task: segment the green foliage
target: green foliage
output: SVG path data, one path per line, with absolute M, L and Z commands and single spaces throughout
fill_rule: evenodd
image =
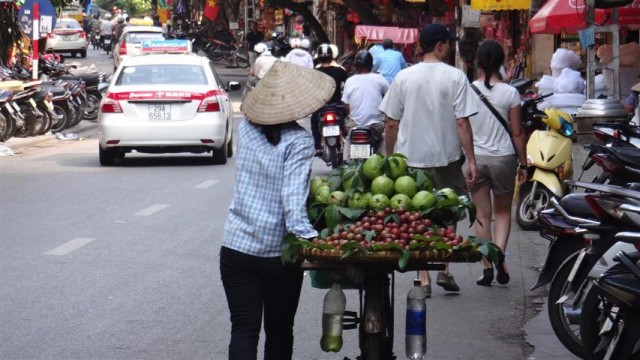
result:
M 95 3 L 97 3 L 100 7 L 109 11 L 115 6 L 116 6 L 120 9 L 126 10 L 128 15 L 132 17 L 140 17 L 146 15 L 150 15 L 151 9 L 151 0 L 96 0 Z

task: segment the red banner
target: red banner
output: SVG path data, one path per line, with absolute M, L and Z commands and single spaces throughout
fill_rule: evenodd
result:
M 203 16 L 207 18 L 211 21 L 214 22 L 218 15 L 220 11 L 220 3 L 219 5 L 220 0 L 206 0 L 204 9 Z

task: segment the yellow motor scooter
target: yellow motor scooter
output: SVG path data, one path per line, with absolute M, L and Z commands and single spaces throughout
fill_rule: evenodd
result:
M 539 119 L 547 125 L 547 130 L 537 130 L 532 133 L 526 145 L 528 171 L 529 177 L 526 183 L 519 189 L 519 200 L 516 212 L 516 220 L 520 227 L 525 230 L 537 229 L 538 215 L 539 211 L 546 209 L 549 205 L 552 197 L 561 198 L 567 192 L 563 181 L 572 177 L 572 146 L 574 134 L 572 117 L 568 113 L 552 108 L 544 109 L 544 115 Z

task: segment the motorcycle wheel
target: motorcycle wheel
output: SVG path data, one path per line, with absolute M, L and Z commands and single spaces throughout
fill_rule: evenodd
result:
M 224 55 L 222 51 L 218 51 L 220 50 L 213 48 L 211 48 L 207 50 L 207 57 L 212 61 L 218 61 L 222 59 L 223 59 Z
M 536 190 L 535 194 L 531 194 L 531 184 L 521 194 L 516 211 L 516 221 L 522 230 L 534 230 L 538 228 L 538 214 L 537 212 L 545 209 L 549 206 L 550 202 L 554 195 L 540 183 Z M 529 204 L 529 199 L 533 199 Z
M 12 137 L 14 132 L 15 126 L 14 120 L 10 117 L 5 117 L 1 112 L 0 115 L 0 142 L 5 142 L 10 138 Z
M 42 122 L 42 118 L 37 115 L 30 106 L 21 106 L 21 112 L 25 118 L 25 124 L 23 128 L 17 128 L 14 137 L 25 138 L 34 135 L 36 131 L 41 128 L 40 122 Z
M 79 106 L 78 106 L 74 109 L 75 111 L 74 116 L 72 119 L 72 121 L 70 125 L 69 123 L 69 127 L 73 127 L 78 125 L 82 120 L 84 115 L 82 108 Z
M 236 54 L 236 62 L 239 67 L 244 68 L 248 68 L 250 65 L 248 59 L 241 55 Z
M 338 151 L 338 148 L 335 146 L 331 147 L 328 147 L 328 158 L 331 164 L 332 169 L 336 168 L 342 164 L 342 159 L 341 155 Z
M 600 320 L 601 310 L 601 302 L 599 296 L 600 290 L 597 286 L 593 286 L 587 294 L 583 303 L 580 318 L 580 333 L 581 339 L 584 339 L 583 344 L 585 355 L 585 359 L 589 360 L 602 359 L 604 354 L 597 355 L 593 353 L 600 341 L 599 333 L 605 319 Z
M 54 111 L 57 116 L 57 120 L 54 124 L 52 128 L 52 132 L 59 132 L 67 128 L 68 123 L 70 118 L 70 110 L 66 109 L 59 105 L 54 104 Z
M 53 120 L 51 116 L 48 111 L 49 110 L 43 109 L 39 110 L 41 111 L 43 117 L 43 121 L 42 128 L 34 135 L 43 135 L 50 131 L 53 123 Z
M 100 102 L 100 98 L 96 95 L 91 93 L 87 93 L 87 103 L 84 112 L 84 119 L 89 120 L 93 120 L 97 119 L 99 110 Z
M 570 324 L 568 317 L 565 314 L 562 304 L 555 304 L 560 298 L 570 291 L 566 282 L 569 275 L 575 262 L 575 256 L 569 261 L 565 261 L 555 274 L 551 283 L 547 300 L 547 304 L 550 322 L 555 334 L 562 344 L 571 352 L 580 358 L 584 358 L 585 352 L 582 341 L 580 337 L 580 330 L 579 325 Z

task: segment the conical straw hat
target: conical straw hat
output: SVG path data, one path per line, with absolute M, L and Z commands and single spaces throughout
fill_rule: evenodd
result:
M 640 92 L 640 82 L 636 84 L 632 87 L 631 88 L 632 91 Z
M 262 125 L 272 125 L 284 123 L 300 119 L 312 113 L 327 103 L 334 93 L 335 87 L 335 81 L 329 76 L 319 71 L 282 61 L 276 61 L 267 73 L 258 83 L 254 90 L 249 93 L 241 105 L 241 111 L 251 122 Z

